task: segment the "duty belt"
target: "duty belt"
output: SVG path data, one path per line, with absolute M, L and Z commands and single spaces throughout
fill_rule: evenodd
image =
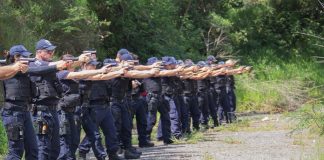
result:
M 121 99 L 122 98 L 111 97 L 111 102 L 114 102 L 123 103 L 124 99 L 123 98 Z
M 5 102 L 4 107 L 4 109 L 14 111 L 30 111 L 31 109 L 31 105 L 27 103 L 28 104 L 24 103 L 21 104 L 17 103 Z
M 109 104 L 109 101 L 105 100 L 91 100 L 89 104 L 92 105 L 102 105 Z
M 55 105 L 36 105 L 37 110 L 40 111 L 56 111 L 57 110 L 57 106 Z

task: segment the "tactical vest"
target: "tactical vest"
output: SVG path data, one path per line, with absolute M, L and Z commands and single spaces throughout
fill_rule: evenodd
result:
M 184 86 L 185 88 L 183 81 L 178 77 L 171 77 L 173 80 L 173 84 L 175 88 L 175 94 L 181 95 L 182 93 L 183 95 L 184 90 Z
M 110 80 L 112 91 L 112 97 L 118 99 L 118 100 L 122 100 L 126 95 L 126 91 L 127 92 L 131 90 L 131 83 L 130 79 L 126 78 L 115 78 L 111 80 Z
M 161 78 L 157 77 L 154 77 L 150 78 L 144 79 L 144 87 L 147 92 L 154 93 L 161 93 Z
M 16 101 L 26 102 L 30 102 L 34 92 L 31 91 L 35 91 L 35 86 L 32 85 L 30 80 L 28 76 L 25 74 L 19 73 L 10 79 L 4 80 L 3 84 L 4 86 L 4 90 L 5 100 Z
M 208 79 L 204 79 L 202 80 L 197 80 L 197 86 L 198 92 L 203 92 L 207 90 L 209 85 L 208 86 L 209 81 L 206 80 Z
M 187 94 L 192 94 L 196 92 L 196 87 L 195 82 L 197 81 L 189 79 L 185 79 L 184 81 L 183 79 L 184 89 L 184 93 Z
M 232 75 L 228 76 L 226 76 L 226 87 L 234 87 L 235 84 L 234 80 L 234 76 Z
M 58 80 L 56 76 L 56 73 L 50 73 L 50 74 L 35 76 L 31 76 L 31 81 L 36 84 L 37 92 L 36 97 L 36 101 L 41 101 L 47 99 L 59 99 L 60 96 L 61 98 L 62 92 L 62 87 Z
M 162 90 L 162 94 L 164 94 L 171 95 L 175 93 L 175 86 L 172 78 L 170 77 L 162 77 L 161 80 Z
M 218 76 L 216 76 L 216 79 L 215 88 L 219 88 L 227 86 L 226 85 L 226 76 L 222 75 Z
M 59 103 L 59 107 L 63 108 L 64 107 L 75 107 L 79 105 L 80 103 L 79 85 L 79 84 L 77 81 L 68 79 L 61 79 L 60 82 L 62 86 L 63 93 L 63 97 L 61 98 Z
M 110 90 L 109 92 L 110 88 L 107 83 L 107 81 L 94 81 L 92 84 L 90 98 L 91 101 L 105 101 L 109 100 L 110 94 L 111 91 Z
M 79 83 L 79 91 L 81 103 L 82 106 L 87 106 L 89 105 L 89 101 L 91 100 L 89 100 L 91 92 L 92 85 L 92 81 L 80 80 Z

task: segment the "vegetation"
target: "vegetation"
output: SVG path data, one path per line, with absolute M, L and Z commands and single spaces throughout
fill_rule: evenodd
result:
M 33 51 L 37 40 L 44 38 L 51 40 L 58 46 L 57 55 L 65 53 L 79 54 L 83 49 L 96 48 L 99 52 L 100 59 L 107 57 L 113 57 L 119 48 L 126 48 L 139 55 L 144 64 L 149 56 L 173 55 L 178 58 L 190 58 L 198 60 L 209 55 L 216 55 L 219 59 L 232 58 L 240 59 L 242 64 L 254 66 L 254 71 L 251 75 L 237 76 L 238 111 L 281 111 L 294 110 L 303 106 L 300 110 L 301 128 L 316 125 L 323 132 L 324 127 L 323 118 L 323 96 L 324 72 L 322 64 L 315 63 L 313 56 L 324 56 L 324 18 L 323 14 L 324 8 L 320 0 L 202 0 L 198 1 L 190 0 L 82 0 L 67 1 L 45 0 L 0 0 L 0 50 L 8 49 L 15 44 L 24 44 L 29 50 Z M 1 154 L 5 150 L 0 150 Z

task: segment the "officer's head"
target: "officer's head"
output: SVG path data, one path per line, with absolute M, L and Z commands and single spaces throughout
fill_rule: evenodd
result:
M 157 57 L 152 57 L 148 59 L 147 60 L 147 65 L 151 65 L 159 61 Z
M 174 57 L 166 56 L 161 58 L 163 59 L 162 60 L 165 65 L 165 68 L 168 69 L 172 69 L 176 68 L 177 62 L 177 61 Z
M 33 54 L 27 50 L 23 45 L 15 45 L 11 47 L 8 55 L 7 56 L 9 57 L 7 57 L 10 63 L 14 63 L 14 62 L 19 60 L 19 58 L 24 57 L 22 58 L 27 58 L 31 55 Z
M 86 53 L 84 54 L 89 53 L 90 53 L 90 58 L 94 60 L 97 60 L 97 51 L 94 49 L 87 49 L 89 50 L 84 50 L 83 53 Z
M 116 61 L 119 62 L 121 62 L 121 56 L 125 54 L 130 54 L 130 52 L 126 49 L 120 49 L 117 53 L 116 57 Z
M 186 59 L 184 63 L 186 66 L 193 66 L 194 64 L 192 60 L 190 59 Z
M 120 62 L 124 61 L 133 60 L 134 60 L 131 54 L 124 54 L 120 56 Z
M 207 63 L 210 64 L 215 63 L 217 61 L 215 57 L 213 55 L 209 55 L 207 58 Z
M 199 61 L 197 64 L 197 66 L 201 68 L 207 66 L 206 62 L 203 61 Z
M 70 54 L 65 54 L 61 56 L 60 59 L 61 60 L 65 59 L 74 58 L 74 56 Z M 75 70 L 76 69 L 72 66 L 73 62 L 68 62 L 71 64 L 67 66 L 67 70 L 71 71 L 69 72 L 74 72 Z
M 45 39 L 42 39 L 38 41 L 36 45 L 36 58 L 44 61 L 51 61 L 54 55 L 55 50 L 56 46 L 55 46 L 49 41 Z
M 84 64 L 82 69 L 85 70 L 95 70 L 97 66 L 99 63 L 98 61 L 94 60 L 90 60 L 89 62 Z

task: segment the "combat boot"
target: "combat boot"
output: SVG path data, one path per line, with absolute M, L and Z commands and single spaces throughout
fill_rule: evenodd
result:
M 140 154 L 137 154 L 133 152 L 128 149 L 126 149 L 124 153 L 125 160 L 126 159 L 139 159 L 140 158 Z
M 109 157 L 109 160 L 122 160 L 124 159 L 120 157 L 116 154 L 118 153 L 110 153 L 108 157 Z
M 147 148 L 155 146 L 153 145 L 155 144 L 149 141 L 147 141 L 143 143 L 139 143 L 139 147 L 142 148 Z

